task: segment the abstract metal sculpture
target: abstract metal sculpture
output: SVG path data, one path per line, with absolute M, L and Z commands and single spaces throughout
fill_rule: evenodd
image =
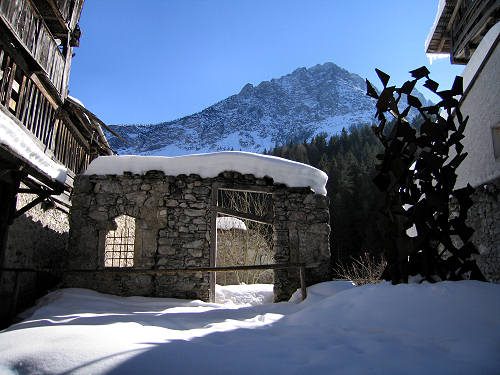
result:
M 470 240 L 474 231 L 466 225 L 467 212 L 473 203 L 470 197 L 473 191 L 472 186 L 453 190 L 457 178 L 456 169 L 467 155 L 461 142 L 468 117 L 464 119 L 461 113 L 455 96 L 463 94 L 462 77 L 457 76 L 451 90 L 437 91 L 438 83 L 430 79 L 428 69 L 424 66 L 410 72 L 413 78 L 400 87 L 388 86 L 390 76 L 376 68 L 376 72 L 383 85 L 383 91 L 379 94 L 367 79 L 367 95 L 376 99 L 378 126 L 373 126 L 373 131 L 385 148 L 385 153 L 376 156 L 380 161 L 374 181 L 379 190 L 386 193 L 386 200 L 382 212 L 393 225 L 386 238 L 386 258 L 389 263 L 382 277 L 395 283 L 408 282 L 408 276 L 420 274 L 427 281 L 472 279 L 485 280 L 471 255 L 479 253 Z M 424 107 L 416 96 L 411 95 L 416 83 L 425 76 L 424 86 L 442 98 L 436 105 Z M 406 119 L 411 108 L 415 108 L 422 116 L 423 122 L 418 132 Z M 456 202 L 457 210 L 450 210 L 450 199 Z M 386 117 L 386 112 L 394 116 L 395 121 L 389 122 Z M 443 109 L 447 114 L 446 118 L 441 115 Z M 405 96 L 408 105 L 402 104 Z M 400 112 L 398 105 L 405 108 Z

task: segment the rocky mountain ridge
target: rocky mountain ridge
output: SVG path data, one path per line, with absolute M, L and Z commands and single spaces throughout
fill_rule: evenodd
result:
M 375 101 L 366 95 L 365 79 L 329 62 L 309 68 L 298 68 L 293 72 L 280 78 L 262 82 L 256 86 L 246 84 L 239 93 L 231 96 L 197 113 L 172 121 L 151 125 L 111 125 L 110 128 L 126 140 L 127 145 L 113 135 L 109 137 L 110 146 L 120 154 L 163 155 L 172 156 L 184 154 L 230 150 L 239 150 L 257 152 L 293 141 L 302 141 L 321 133 L 333 135 L 348 127 L 372 122 L 375 114 Z M 428 102 L 418 93 L 424 103 Z

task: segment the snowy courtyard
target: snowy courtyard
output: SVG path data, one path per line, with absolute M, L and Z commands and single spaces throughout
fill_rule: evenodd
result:
M 350 282 L 325 282 L 308 288 L 308 298 L 302 302 L 298 292 L 287 302 L 272 304 L 272 285 L 249 285 L 217 287 L 217 303 L 186 300 L 135 297 L 117 297 L 83 289 L 64 289 L 53 292 L 40 300 L 37 306 L 18 323 L 0 333 L 0 374 L 227 374 L 500 374 L 500 285 L 473 281 L 392 285 L 388 283 L 355 287 Z

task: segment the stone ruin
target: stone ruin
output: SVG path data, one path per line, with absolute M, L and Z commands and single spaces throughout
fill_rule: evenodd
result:
M 272 218 L 274 259 L 277 264 L 304 263 L 306 286 L 328 280 L 330 276 L 329 221 L 329 203 L 326 195 L 318 194 L 308 187 L 289 187 L 270 178 L 230 171 L 225 171 L 212 178 L 203 178 L 196 174 L 165 175 L 163 171 L 151 170 L 140 174 L 128 172 L 121 174 L 82 175 L 75 178 L 70 217 L 69 254 L 63 281 L 65 287 L 90 288 L 101 292 L 127 296 L 134 295 L 208 300 L 214 301 L 215 276 L 208 272 L 182 272 L 186 269 L 214 267 L 216 256 L 216 240 L 217 196 L 219 190 L 250 191 L 268 194 L 272 197 L 273 214 Z M 299 268 L 274 269 L 274 301 L 286 300 L 300 287 Z M 134 223 L 126 228 L 129 234 L 121 237 L 112 237 L 122 220 Z M 155 272 L 155 270 L 173 270 L 170 272 Z M 126 272 L 112 272 L 118 269 Z

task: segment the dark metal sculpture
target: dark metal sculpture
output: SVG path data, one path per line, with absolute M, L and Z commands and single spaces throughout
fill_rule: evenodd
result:
M 462 77 L 457 76 L 451 90 L 437 91 L 438 83 L 430 79 L 428 70 L 425 66 L 410 72 L 413 78 L 400 87 L 388 86 L 390 76 L 376 68 L 376 72 L 383 85 L 383 91 L 379 94 L 367 79 L 367 95 L 376 99 L 378 126 L 373 126 L 373 131 L 385 147 L 385 153 L 377 156 L 381 162 L 377 167 L 378 173 L 373 180 L 379 190 L 387 194 L 383 214 L 388 217 L 392 225 L 386 236 L 386 256 L 388 265 L 382 277 L 395 283 L 408 282 L 408 276 L 420 274 L 427 281 L 472 279 L 485 280 L 471 255 L 479 253 L 470 240 L 474 230 L 465 224 L 468 209 L 472 206 L 471 195 L 474 189 L 469 185 L 465 188 L 453 190 L 457 178 L 456 169 L 467 155 L 461 142 L 468 117 L 464 119 L 454 96 L 463 94 Z M 425 76 L 424 86 L 438 95 L 442 100 L 435 105 L 424 107 L 416 96 L 411 95 L 416 83 Z M 419 132 L 405 119 L 411 108 L 416 108 L 424 119 Z M 401 113 L 398 107 L 406 97 L 407 104 Z M 450 198 L 456 202 L 456 210 L 450 210 Z M 394 116 L 395 121 L 389 122 L 386 117 L 387 112 Z M 442 109 L 446 111 L 447 117 L 440 116 Z M 409 229 L 413 232 L 412 236 L 407 235 Z

